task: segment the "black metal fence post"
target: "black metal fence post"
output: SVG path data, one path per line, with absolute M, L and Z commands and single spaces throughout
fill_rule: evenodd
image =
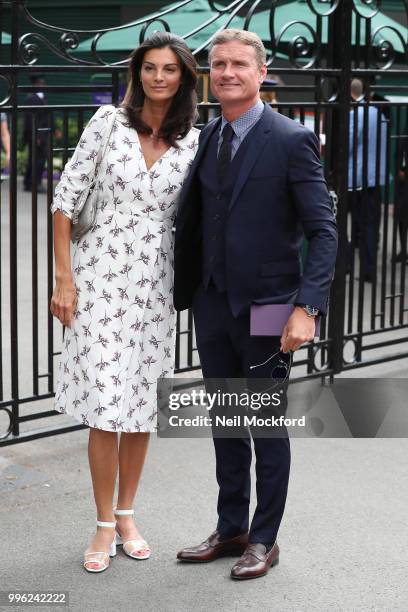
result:
M 333 15 L 332 31 L 334 38 L 339 43 L 333 45 L 333 67 L 342 69 L 342 74 L 338 87 L 338 106 L 333 110 L 332 121 L 332 143 L 330 164 L 332 171 L 333 186 L 338 196 L 337 222 L 338 226 L 338 252 L 335 276 L 331 292 L 329 328 L 330 348 L 330 363 L 335 373 L 341 372 L 343 364 L 343 346 L 345 311 L 345 298 L 347 255 L 347 199 L 348 177 L 349 125 L 350 91 L 352 52 L 352 0 L 342 0 Z
M 17 88 L 19 74 L 16 72 L 10 75 L 11 89 L 11 107 L 10 165 L 9 215 L 10 231 L 10 309 L 10 336 L 11 386 L 12 428 L 13 435 L 19 435 L 19 401 L 18 335 L 18 293 L 17 248 L 17 138 L 18 112 L 18 101 Z M 22 0 L 16 1 L 11 4 L 11 65 L 18 65 L 19 10 Z

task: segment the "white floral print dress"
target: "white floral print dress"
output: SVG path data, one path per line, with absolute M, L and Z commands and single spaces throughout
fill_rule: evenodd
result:
M 56 189 L 51 211 L 59 210 L 70 219 L 79 194 L 98 170 L 98 207 L 95 226 L 73 246 L 73 274 L 78 296 L 78 302 L 72 325 L 65 330 L 55 398 L 55 410 L 72 416 L 87 426 L 109 431 L 144 432 L 157 430 L 157 406 L 156 389 L 157 379 L 162 376 L 172 377 L 174 367 L 176 315 L 173 305 L 173 226 L 179 193 L 197 149 L 199 131 L 193 127 L 184 139 L 178 141 L 179 148 L 171 147 L 148 171 L 142 152 L 137 132 L 131 127 L 124 109 L 118 109 L 106 153 L 98 168 L 98 153 L 101 143 L 105 142 L 110 115 L 116 109 L 109 105 L 99 108 L 86 127 L 71 159 L 66 165 Z

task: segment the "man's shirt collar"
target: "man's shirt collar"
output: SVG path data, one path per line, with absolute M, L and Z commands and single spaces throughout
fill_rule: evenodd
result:
M 258 120 L 262 114 L 264 109 L 264 105 L 262 101 L 258 99 L 257 103 L 247 111 L 235 120 L 230 122 L 236 136 L 239 138 L 255 124 Z M 223 115 L 220 127 L 220 132 L 221 134 L 224 127 L 228 122 Z

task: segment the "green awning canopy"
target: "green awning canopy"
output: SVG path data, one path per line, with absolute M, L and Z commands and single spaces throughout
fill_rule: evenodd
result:
M 199 49 L 219 29 L 223 27 L 231 27 L 242 28 L 246 19 L 236 16 L 231 19 L 230 12 L 220 15 L 215 11 L 211 10 L 207 0 L 196 0 L 163 17 L 170 27 L 172 32 L 184 37 L 192 50 Z M 282 36 L 281 41 L 285 46 L 299 36 L 304 37 L 309 43 L 313 43 L 313 36 L 308 27 L 295 22 L 304 22 L 315 31 L 317 18 L 310 8 L 305 0 L 295 0 L 277 7 L 275 17 L 275 39 L 279 34 L 281 29 L 291 23 Z M 98 52 L 129 52 L 138 46 L 142 24 L 103 34 L 97 45 Z M 408 37 L 408 29 L 398 23 L 383 13 L 379 12 L 370 21 L 372 34 L 380 27 L 384 28 L 375 36 L 375 44 L 386 38 L 392 45 L 397 53 L 403 53 L 403 45 L 399 37 L 392 28 L 398 30 L 406 44 Z M 255 12 L 248 29 L 257 33 L 266 44 L 270 41 L 269 20 L 269 10 Z M 321 44 L 327 44 L 328 34 L 328 18 L 323 18 L 322 27 Z M 85 52 L 91 50 L 92 38 L 80 42 L 76 52 Z M 148 32 L 152 32 L 156 29 L 163 30 L 164 26 L 157 20 L 148 28 Z M 361 19 L 360 41 L 365 41 L 365 28 L 366 20 Z M 164 7 L 161 11 L 180 5 L 179 1 Z M 355 19 L 353 19 L 352 43 L 355 44 Z M 206 24 L 198 33 L 190 34 L 197 28 Z M 145 17 L 154 17 L 158 12 L 151 14 Z
M 196 0 L 162 17 L 170 25 L 171 32 L 184 37 L 191 49 L 196 49 L 206 42 L 214 33 L 228 22 L 230 16 L 226 14 L 219 16 L 217 12 L 210 10 L 207 0 Z M 140 44 L 140 34 L 143 24 L 103 34 L 97 45 L 98 52 L 105 51 L 115 52 L 122 51 L 129 52 Z M 81 52 L 90 51 L 93 38 L 89 38 L 80 43 L 76 51 Z M 155 21 L 147 30 L 151 33 L 155 30 L 164 30 L 164 26 L 159 21 Z M 243 24 L 243 18 L 236 17 L 229 22 L 229 26 L 240 28 Z M 160 12 L 178 6 L 181 2 L 175 2 L 164 7 Z M 208 22 L 208 24 L 196 34 L 188 36 L 189 33 Z M 160 13 L 156 12 L 145 17 L 146 20 Z
M 11 44 L 11 36 L 10 34 L 6 32 L 2 32 L 1 35 L 1 43 L 4 44 Z
M 317 16 L 313 14 L 305 0 L 298 0 L 276 8 L 274 36 L 277 37 L 282 28 L 291 22 L 304 22 L 316 30 Z M 401 35 L 406 44 L 408 40 L 408 29 L 379 11 L 370 21 L 371 35 L 375 33 L 378 28 L 382 28 L 374 38 L 375 45 L 385 39 L 392 44 L 396 52 L 403 53 L 404 48 L 400 38 L 391 28 L 395 28 Z M 254 15 L 250 23 L 249 29 L 257 33 L 264 42 L 271 39 L 269 28 L 269 11 L 262 11 Z M 295 23 L 291 27 L 287 28 L 282 37 L 281 41 L 287 43 L 299 36 L 304 36 L 309 43 L 313 42 L 313 36 L 307 27 Z M 322 23 L 321 44 L 325 45 L 328 41 L 328 18 L 324 17 Z M 359 40 L 363 47 L 366 33 L 365 25 L 368 21 L 361 19 L 360 24 L 360 31 Z M 356 44 L 356 21 L 355 16 L 353 12 L 352 31 L 352 45 Z

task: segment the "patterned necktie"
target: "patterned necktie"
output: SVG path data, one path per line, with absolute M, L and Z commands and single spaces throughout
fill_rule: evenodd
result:
M 232 140 L 234 135 L 234 131 L 230 123 L 226 123 L 223 129 L 222 134 L 223 140 L 219 151 L 217 163 L 217 170 L 219 182 L 221 183 L 227 172 L 231 161 L 232 144 Z

